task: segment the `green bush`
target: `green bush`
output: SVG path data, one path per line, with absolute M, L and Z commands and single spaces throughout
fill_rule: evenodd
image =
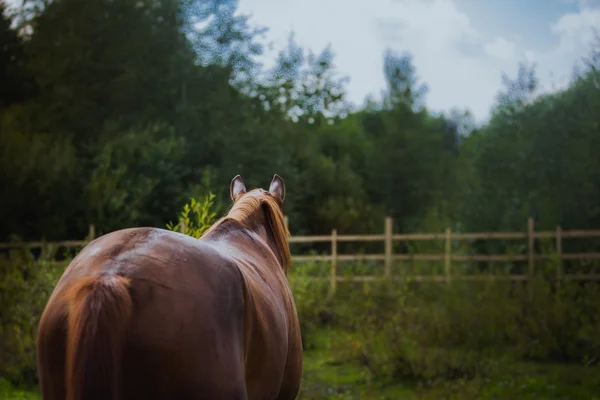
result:
M 17 385 L 28 385 L 37 383 L 35 348 L 36 335 L 39 318 L 56 283 L 69 261 L 57 262 L 50 261 L 55 258 L 45 253 L 36 261 L 27 249 L 15 249 L 7 256 L 0 258 L 0 376 Z
M 530 360 L 549 362 L 575 362 L 593 364 L 600 359 L 600 326 L 596 311 L 600 298 L 600 291 L 596 283 L 562 282 L 561 289 L 557 291 L 554 283 L 541 274 L 533 282 L 485 281 L 453 281 L 448 284 L 383 280 L 366 283 L 346 282 L 339 285 L 334 299 L 325 300 L 321 287 L 311 295 L 309 286 L 299 288 L 296 300 L 306 342 L 311 342 L 310 336 L 320 325 L 319 313 L 326 309 L 333 313 L 336 329 L 344 329 L 349 334 L 338 334 L 332 347 L 335 357 L 342 362 L 353 360 L 366 366 L 374 378 L 386 380 L 407 380 L 420 383 L 425 387 L 463 381 L 483 381 L 497 370 L 508 363 Z
M 166 225 L 168 230 L 180 232 L 195 238 L 200 238 L 205 231 L 216 221 L 217 214 L 214 210 L 215 200 L 215 195 L 211 193 L 201 201 L 199 201 L 192 197 L 189 202 L 185 204 L 180 214 L 178 223 L 174 224 L 170 222 Z
M 303 263 L 293 267 L 289 277 L 290 286 L 293 293 L 300 322 L 303 343 L 303 347 L 308 350 L 314 347 L 315 341 L 314 333 L 324 325 L 324 314 L 328 313 L 328 309 L 330 298 L 330 288 L 329 283 L 326 279 L 320 280 L 310 278 L 325 278 L 328 270 L 326 265 L 322 265 L 315 263 Z
M 0 399 L 7 400 L 36 400 L 40 399 L 39 391 L 35 389 L 31 390 L 26 390 L 15 388 L 12 383 L 4 378 L 0 377 Z
M 534 283 L 531 296 L 524 290 L 516 294 L 514 301 L 520 305 L 514 316 L 514 320 L 519 336 L 519 350 L 522 357 L 536 361 L 583 362 L 590 364 L 597 364 L 600 360 L 600 317 L 597 312 L 600 301 L 600 288 L 596 282 L 588 282 L 566 281 L 562 283 L 560 290 L 556 290 L 553 286 L 538 278 Z

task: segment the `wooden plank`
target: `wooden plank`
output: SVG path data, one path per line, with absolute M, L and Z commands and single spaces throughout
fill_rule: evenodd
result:
M 371 235 L 339 235 L 337 236 L 338 240 L 338 242 L 368 242 L 385 241 L 385 235 L 375 234 Z
M 336 258 L 338 262 L 341 261 L 385 261 L 385 254 L 337 254 Z M 331 255 L 292 255 L 292 261 L 297 262 L 329 261 L 333 260 Z
M 523 262 L 529 259 L 527 255 L 483 255 L 479 254 L 465 255 L 452 254 L 451 261 L 456 262 L 476 261 L 481 262 Z M 393 254 L 392 259 L 396 261 L 445 261 L 445 254 Z M 337 261 L 385 261 L 385 254 L 337 254 Z M 562 253 L 562 260 L 593 260 L 600 259 L 600 253 L 593 253 Z M 292 255 L 293 261 L 301 262 L 314 261 L 331 261 L 331 255 Z M 554 258 L 554 255 L 537 255 L 533 258 L 537 261 L 550 260 Z
M 490 262 L 508 262 L 525 261 L 528 259 L 526 255 L 503 255 L 495 255 L 491 254 L 487 255 L 479 254 L 474 254 L 470 255 L 452 255 L 452 261 L 467 261 Z
M 560 289 L 561 285 L 561 282 L 563 278 L 563 269 L 562 246 L 562 236 L 561 227 L 557 225 L 556 230 L 556 251 L 558 255 L 557 274 L 557 289 Z
M 600 231 L 596 230 L 561 230 L 561 234 L 563 238 L 591 238 L 600 237 Z M 539 231 L 532 234 L 536 238 L 556 238 L 556 231 Z
M 564 280 L 585 281 L 600 281 L 600 274 L 570 274 L 568 275 L 564 275 L 563 278 Z
M 409 275 L 405 276 L 394 276 L 390 277 L 380 276 L 357 276 L 349 277 L 339 276 L 336 278 L 337 282 L 365 282 L 383 280 L 409 280 L 419 282 L 429 281 L 440 282 L 446 282 L 445 276 L 441 275 L 416 275 L 412 276 Z M 511 275 L 476 275 L 456 276 L 452 279 L 467 281 L 519 281 L 523 282 L 528 280 L 528 275 L 522 275 L 515 274 Z M 600 281 L 600 274 L 570 275 L 564 275 L 563 279 L 567 280 L 586 281 Z M 313 281 L 322 281 L 326 282 L 331 279 L 328 277 L 302 277 L 298 279 L 305 279 Z
M 347 254 L 343 255 L 338 255 L 337 258 L 340 261 L 384 261 L 386 256 L 384 255 L 386 254 Z
M 326 236 L 320 235 L 322 236 L 292 236 L 289 238 L 289 242 L 292 243 L 309 243 L 326 242 L 330 242 L 331 240 L 331 236 Z
M 484 232 L 462 233 L 456 233 L 456 232 L 452 234 L 452 238 L 457 240 L 476 239 L 523 239 L 527 237 L 527 234 L 522 232 Z
M 385 222 L 384 230 L 385 234 L 385 253 L 384 268 L 384 272 L 385 276 L 391 276 L 392 255 L 393 243 L 393 221 L 391 217 L 386 217 Z
M 451 254 L 451 261 L 469 261 L 492 262 L 500 262 L 523 261 L 527 261 L 527 256 L 523 255 L 480 255 L 476 254 L 470 255 L 463 255 Z M 398 254 L 394 255 L 394 260 L 433 261 L 445 261 L 445 254 Z
M 331 235 L 331 267 L 330 274 L 331 274 L 330 278 L 331 284 L 330 282 L 331 287 L 330 287 L 332 296 L 335 293 L 337 280 L 336 281 L 337 273 L 337 230 L 333 228 Z
M 444 268 L 446 279 L 450 283 L 451 274 L 452 252 L 451 253 L 452 247 L 452 232 L 451 228 L 447 228 L 446 233 L 445 249 Z
M 532 295 L 533 286 L 532 285 L 532 281 L 534 277 L 535 269 L 535 251 L 534 222 L 533 218 L 529 216 L 528 221 L 528 267 L 529 285 L 528 285 L 530 296 Z
M 493 262 L 500 262 L 523 261 L 527 261 L 527 256 L 523 255 L 457 255 L 453 254 L 450 261 L 470 261 Z M 392 260 L 397 261 L 445 261 L 445 254 L 392 254 Z M 337 261 L 385 261 L 386 254 L 337 254 Z M 331 261 L 331 255 L 292 255 L 293 261 L 301 262 L 314 261 Z
M 564 230 L 562 233 L 562 237 L 565 238 L 587 238 L 600 237 L 600 230 Z
M 445 256 L 443 253 L 441 254 L 395 254 L 392 256 L 393 260 L 400 261 L 443 261 Z
M 331 255 L 293 255 L 292 257 L 292 261 L 295 262 L 305 262 L 324 261 L 331 261 L 332 258 Z
M 562 259 L 565 260 L 591 260 L 600 259 L 600 253 L 596 252 L 591 252 L 587 253 L 583 252 L 585 253 L 567 253 L 562 255 Z
M 556 236 L 556 232 L 554 231 L 539 231 L 533 233 L 533 237 L 537 239 L 544 238 L 553 238 Z
M 399 276 L 394 276 L 389 277 L 381 276 L 354 276 L 350 277 L 340 276 L 336 279 L 338 283 L 343 282 L 370 282 L 384 280 L 408 280 L 418 282 L 424 282 L 428 281 L 439 282 L 446 282 L 446 277 L 443 275 L 415 275 Z M 455 279 L 467 281 L 526 281 L 529 277 L 526 275 L 518 275 L 470 275 L 454 277 Z M 299 279 L 305 279 L 313 281 L 329 281 L 330 278 L 326 277 L 303 277 Z M 594 275 L 595 280 L 600 280 L 600 275 Z
M 525 281 L 529 278 L 525 275 L 512 274 L 514 275 L 470 275 L 454 276 L 453 279 L 465 281 Z M 418 281 L 428 281 L 447 282 L 445 276 L 437 275 L 427 276 L 429 275 L 418 275 L 416 276 L 407 276 L 406 278 L 411 280 Z
M 428 240 L 440 240 L 445 239 L 444 233 L 413 233 L 411 234 L 395 234 L 391 237 L 395 241 L 407 241 Z

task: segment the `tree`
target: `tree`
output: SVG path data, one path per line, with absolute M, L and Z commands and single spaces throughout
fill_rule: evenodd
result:
M 345 98 L 345 86 L 348 78 L 337 76 L 333 62 L 334 54 L 331 47 L 326 47 L 320 54 L 315 54 L 311 51 L 307 52 L 295 42 L 294 35 L 290 34 L 287 48 L 279 53 L 275 66 L 268 74 L 266 80 L 266 86 L 261 97 L 265 102 L 266 108 L 276 110 L 293 121 L 308 124 L 319 124 L 325 121 L 332 122 L 336 119 L 345 116 L 349 110 Z
M 195 51 L 199 62 L 202 66 L 218 65 L 231 71 L 231 83 L 241 90 L 248 94 L 256 90 L 255 77 L 261 65 L 254 58 L 263 53 L 263 45 L 255 40 L 268 30 L 264 27 L 250 27 L 248 16 L 236 14 L 238 7 L 239 0 L 182 0 L 182 7 L 185 20 L 184 31 L 190 40 Z
M 0 0 L 0 110 L 4 109 L 11 105 L 25 100 L 33 94 L 33 83 L 30 78 L 25 72 L 26 57 L 25 44 L 22 38 L 13 27 L 15 15 L 8 12 L 6 3 Z
M 399 56 L 391 50 L 387 50 L 384 55 L 384 73 L 387 85 L 387 90 L 384 94 L 384 103 L 387 109 L 396 109 L 402 104 L 411 110 L 417 112 L 424 107 L 425 97 L 428 91 L 428 87 L 425 83 L 420 83 L 412 60 L 412 56 L 408 51 Z

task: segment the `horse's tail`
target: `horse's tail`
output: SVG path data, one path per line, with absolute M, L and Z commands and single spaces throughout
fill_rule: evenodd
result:
M 121 393 L 120 380 L 121 365 L 125 335 L 132 311 L 132 302 L 129 292 L 129 278 L 114 275 L 86 277 L 72 287 L 67 294 L 69 303 L 68 320 L 68 332 L 66 362 L 66 382 L 67 400 L 98 399 L 118 399 Z

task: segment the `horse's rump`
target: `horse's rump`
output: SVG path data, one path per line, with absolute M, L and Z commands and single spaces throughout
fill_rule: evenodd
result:
M 38 345 L 40 380 L 45 399 L 64 399 L 66 388 L 60 389 L 56 383 L 66 378 L 70 369 L 74 387 L 87 399 L 101 398 L 154 399 L 245 398 L 243 347 L 243 283 L 237 267 L 224 259 L 210 247 L 179 234 L 161 230 L 146 232 L 128 230 L 114 232 L 91 243 L 65 272 L 46 308 L 38 333 Z M 147 238 L 130 247 L 123 238 L 140 236 Z M 61 335 L 67 324 L 60 321 L 66 317 L 69 323 L 68 335 Z M 68 370 L 58 374 L 60 364 L 71 366 Z M 57 347 L 70 348 L 67 352 L 52 352 Z M 116 379 L 110 384 L 105 377 L 110 373 Z M 182 246 L 182 241 L 190 241 L 194 246 Z M 66 362 L 73 354 L 75 362 Z

